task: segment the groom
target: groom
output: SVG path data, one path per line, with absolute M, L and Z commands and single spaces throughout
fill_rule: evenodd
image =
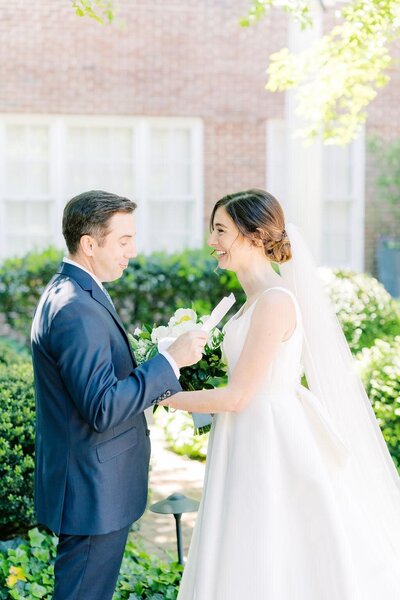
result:
M 130 525 L 142 515 L 146 507 L 150 443 L 144 410 L 180 391 L 179 368 L 196 363 L 200 357 L 208 335 L 200 331 L 185 333 L 164 352 L 138 367 L 132 353 L 124 327 L 103 284 L 119 278 L 136 252 L 135 202 L 104 191 L 91 191 L 74 197 L 65 207 L 63 218 L 63 233 L 69 253 L 46 288 L 37 307 L 32 328 L 32 344 L 37 414 L 35 500 L 38 521 L 59 535 L 55 568 L 55 585 L 54 600 L 110 600 L 113 594 Z

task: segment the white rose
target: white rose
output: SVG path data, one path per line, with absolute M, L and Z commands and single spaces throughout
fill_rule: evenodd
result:
M 176 310 L 173 317 L 170 318 L 169 325 L 171 327 L 186 322 L 191 322 L 196 324 L 197 320 L 197 315 L 195 311 L 191 309 L 186 309 L 182 308 Z
M 134 336 L 139 336 L 142 332 L 142 330 L 138 327 L 136 328 L 135 328 L 134 332 Z
M 160 326 L 152 330 L 151 335 L 151 341 L 156 344 L 157 342 L 166 337 L 168 337 L 170 332 L 169 327 L 164 326 Z
M 201 324 L 198 324 L 192 321 L 188 320 L 175 325 L 170 328 L 170 335 L 175 338 L 176 338 L 185 333 L 189 331 L 192 331 L 201 327 Z

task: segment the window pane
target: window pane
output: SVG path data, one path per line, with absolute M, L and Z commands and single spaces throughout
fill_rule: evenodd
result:
M 351 146 L 342 147 L 334 146 L 324 146 L 323 151 L 323 176 L 322 185 L 324 197 L 329 198 L 334 197 L 346 200 L 352 193 L 352 157 Z
M 50 215 L 51 205 L 49 202 L 35 202 L 31 201 L 23 202 L 11 201 L 13 202 L 6 202 L 6 219 L 7 225 L 6 242 L 7 254 L 12 255 L 21 255 L 35 248 L 40 249 L 49 245 L 52 241 L 52 236 Z
M 173 252 L 190 246 L 194 222 L 193 224 L 194 206 L 192 202 L 151 201 L 149 207 L 149 231 L 148 238 L 150 241 L 151 250 L 165 250 L 169 252 Z
M 322 241 L 322 246 L 323 264 L 327 266 L 338 267 L 344 267 L 350 265 L 351 253 L 351 203 L 326 202 L 324 206 L 323 222 L 325 226 Z
M 50 158 L 49 135 L 48 127 L 40 126 L 10 125 L 6 127 L 6 188 L 8 196 L 25 196 L 31 194 L 37 195 L 42 194 L 48 194 L 50 189 L 49 158 Z
M 172 129 L 152 127 L 151 131 L 150 140 L 150 175 L 149 188 L 152 195 L 174 195 L 182 196 L 191 194 L 192 190 L 191 177 L 191 164 L 193 159 L 191 153 L 191 131 L 183 128 Z
M 31 162 L 27 170 L 28 189 L 27 192 L 35 195 L 40 194 L 49 194 L 49 166 L 47 162 L 35 163 Z
M 131 128 L 85 127 L 70 127 L 67 132 L 67 153 L 68 159 L 66 167 L 68 186 L 68 197 L 90 189 L 102 189 L 130 197 L 134 190 L 134 170 L 133 139 L 134 133 Z
M 173 143 L 174 147 L 174 151 L 177 158 L 181 160 L 186 158 L 188 160 L 190 153 L 190 132 L 186 129 L 175 129 L 174 132 Z

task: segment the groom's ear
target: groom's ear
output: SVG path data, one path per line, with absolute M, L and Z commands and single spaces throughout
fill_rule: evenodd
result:
M 80 239 L 80 245 L 81 249 L 86 256 L 93 256 L 94 252 L 93 253 L 94 242 L 93 238 L 89 235 L 83 235 Z

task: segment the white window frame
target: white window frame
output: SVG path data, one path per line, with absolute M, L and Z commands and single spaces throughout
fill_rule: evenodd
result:
M 350 229 L 352 233 L 349 263 L 345 266 L 358 272 L 364 271 L 365 211 L 365 130 L 363 127 L 351 148 L 354 168 L 352 179 L 353 187 L 351 191 L 351 220 Z M 287 148 L 285 143 L 286 135 L 286 125 L 284 119 L 268 119 L 266 123 L 266 188 L 281 200 L 285 211 L 285 190 L 287 190 L 287 180 L 290 174 L 275 166 L 287 163 Z M 321 191 L 321 208 L 324 201 L 330 199 L 323 196 Z M 277 160 L 276 153 L 282 154 Z M 323 223 L 319 223 L 320 229 Z M 282 182 L 278 179 L 282 177 Z
M 130 197 L 137 203 L 141 213 L 138 231 L 138 246 L 141 253 L 148 254 L 150 247 L 150 237 L 158 234 L 148 230 L 147 209 L 150 194 L 148 173 L 149 163 L 149 133 L 152 126 L 174 128 L 184 127 L 191 132 L 192 154 L 192 184 L 194 207 L 193 225 L 190 236 L 190 247 L 201 247 L 203 243 L 203 213 L 204 209 L 203 168 L 203 124 L 201 119 L 196 117 L 142 117 L 138 116 L 126 117 L 114 116 L 13 114 L 0 114 L 0 259 L 7 258 L 7 249 L 5 243 L 6 224 L 5 219 L 5 200 L 7 199 L 5 187 L 5 130 L 7 125 L 40 125 L 49 127 L 50 143 L 50 197 L 55 199 L 51 214 L 51 221 L 54 244 L 61 248 L 65 247 L 61 226 L 63 209 L 67 201 L 65 179 L 66 175 L 65 160 L 66 135 L 68 127 L 116 127 L 131 128 L 135 130 L 134 141 L 135 173 L 134 184 Z

